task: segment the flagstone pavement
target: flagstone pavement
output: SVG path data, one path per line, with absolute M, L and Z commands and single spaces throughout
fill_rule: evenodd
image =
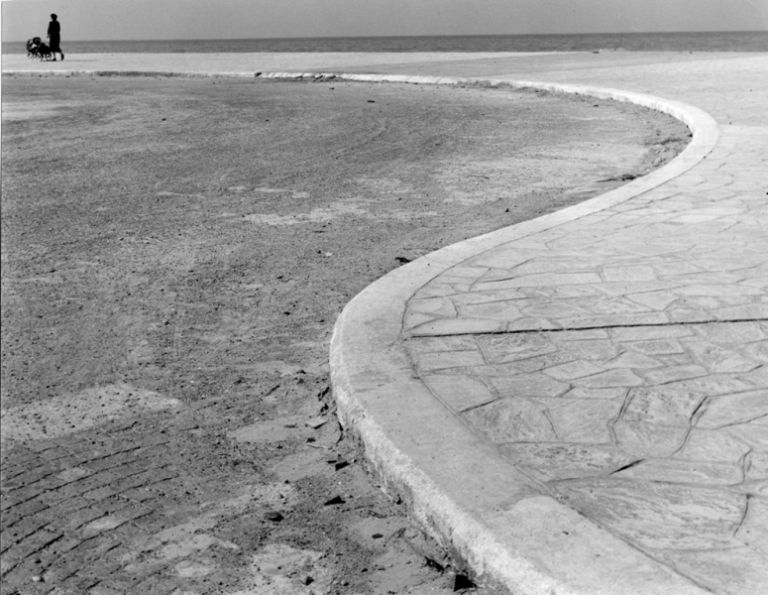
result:
M 600 68 L 586 69 L 589 57 L 569 57 L 565 68 L 551 56 L 505 64 L 511 74 L 494 80 L 528 79 L 626 89 L 702 106 L 716 121 L 693 118 L 694 139 L 709 128 L 710 146 L 653 188 L 625 188 L 626 195 L 450 247 L 378 282 L 351 303 L 338 324 L 334 343 L 335 385 L 350 425 L 358 427 L 374 463 L 396 488 L 405 491 L 421 521 L 444 535 L 475 568 L 515 593 L 768 593 L 768 118 L 766 85 L 746 73 L 768 72 L 766 56 L 670 63 L 630 57 L 599 62 Z M 446 76 L 452 68 L 407 67 L 409 73 Z M 479 69 L 486 75 L 499 66 L 498 60 Z

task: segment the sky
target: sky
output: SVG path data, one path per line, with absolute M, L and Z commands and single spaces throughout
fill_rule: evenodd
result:
M 186 39 L 200 39 L 403 35 L 451 35 L 689 31 L 768 30 L 768 0 L 44 0 L 2 0 L 2 40 L 21 41 L 36 35 L 44 36 L 50 13 L 58 13 L 63 40 Z

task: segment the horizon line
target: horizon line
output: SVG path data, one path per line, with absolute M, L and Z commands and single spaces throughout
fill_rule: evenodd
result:
M 331 35 L 317 36 L 289 36 L 267 37 L 209 37 L 187 38 L 144 38 L 122 39 L 67 39 L 66 42 L 82 42 L 115 43 L 134 42 L 215 41 L 267 41 L 329 39 L 416 39 L 446 37 L 515 37 L 538 36 L 572 36 L 617 35 L 649 35 L 727 33 L 761 33 L 768 34 L 768 30 L 726 29 L 720 30 L 630 31 L 595 32 L 559 33 L 495 33 L 473 34 L 438 34 L 416 35 L 351 35 L 335 36 Z M 28 39 L 2 40 L 2 43 L 25 43 Z

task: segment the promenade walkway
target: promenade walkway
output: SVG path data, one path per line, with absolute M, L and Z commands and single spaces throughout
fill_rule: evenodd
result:
M 349 304 L 336 325 L 331 357 L 333 381 L 343 423 L 357 433 L 374 468 L 409 505 L 416 519 L 471 565 L 482 580 L 521 594 L 768 593 L 768 109 L 768 55 L 609 52 L 542 56 L 466 55 L 361 56 L 256 56 L 242 59 L 236 70 L 246 72 L 277 70 L 383 73 L 423 77 L 462 77 L 589 86 L 587 92 L 652 102 L 648 95 L 666 99 L 658 104 L 686 119 L 695 131 L 692 147 L 666 168 L 576 207 L 448 247 L 400 268 L 370 286 Z M 196 72 L 229 70 L 212 63 L 189 66 Z
M 765 56 L 657 62 L 646 56 L 611 56 L 591 62 L 588 56 L 553 57 L 475 64 L 476 73 L 498 79 L 531 79 L 625 89 L 665 97 L 704 108 L 717 123 L 687 108 L 701 149 L 656 176 L 669 178 L 651 191 L 636 182 L 610 196 L 442 250 L 385 277 L 353 300 L 337 325 L 332 358 L 335 388 L 350 426 L 357 428 L 379 472 L 408 499 L 417 517 L 451 543 L 479 572 L 517 593 L 755 593 L 768 591 L 768 216 L 767 201 L 768 95 L 757 74 L 768 69 Z M 442 75 L 471 68 L 467 64 L 406 66 L 407 73 Z

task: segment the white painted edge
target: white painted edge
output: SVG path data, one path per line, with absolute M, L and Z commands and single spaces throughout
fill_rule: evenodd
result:
M 612 191 L 554 213 L 448 246 L 392 271 L 363 290 L 346 307 L 335 324 L 330 350 L 331 380 L 342 424 L 362 444 L 366 457 L 389 491 L 402 495 L 417 523 L 472 568 L 478 578 L 520 595 L 587 595 L 652 594 L 701 595 L 704 591 L 547 495 L 546 490 L 500 457 L 496 451 L 479 440 L 431 394 L 417 376 L 402 344 L 402 318 L 412 293 L 441 272 L 481 252 L 624 202 L 679 176 L 705 158 L 718 141 L 719 131 L 715 120 L 699 108 L 666 99 L 614 89 L 524 81 L 398 75 L 276 72 L 262 73 L 121 71 L 15 70 L 3 75 L 114 76 L 258 77 L 279 80 L 324 80 L 445 85 L 471 85 L 541 90 L 628 102 L 664 112 L 684 122 L 694 134 L 687 148 L 669 164 Z

